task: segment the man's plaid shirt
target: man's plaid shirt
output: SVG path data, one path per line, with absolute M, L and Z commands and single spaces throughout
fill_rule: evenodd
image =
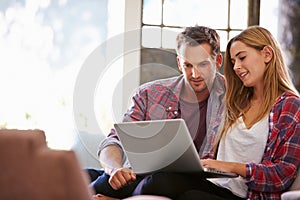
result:
M 179 99 L 180 93 L 185 82 L 183 74 L 179 76 L 171 78 L 153 81 L 140 86 L 132 98 L 132 106 L 124 115 L 123 121 L 140 121 L 151 120 L 170 119 L 181 118 L 181 113 Z M 223 108 L 223 100 L 225 92 L 225 83 L 224 78 L 221 74 L 217 73 L 211 89 L 208 101 L 206 120 L 206 142 L 204 141 L 206 145 L 202 145 L 201 155 L 206 155 L 211 152 L 212 146 L 212 142 L 215 137 L 215 133 L 221 120 L 221 115 Z M 121 149 L 122 147 L 114 128 L 111 131 L 105 139 L 101 143 L 99 147 L 98 156 L 102 149 L 109 145 L 118 145 Z M 126 167 L 130 167 L 129 163 L 123 151 L 123 165 Z

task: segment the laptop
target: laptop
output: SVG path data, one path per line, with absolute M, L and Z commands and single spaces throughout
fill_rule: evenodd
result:
M 142 121 L 115 123 L 114 126 L 133 170 L 137 174 L 144 175 L 159 171 L 170 172 L 189 173 L 202 176 L 206 178 L 221 178 L 227 177 L 231 178 L 238 177 L 238 175 L 234 173 L 223 172 L 202 167 L 199 156 L 185 122 L 183 119 L 166 119 L 164 120 Z

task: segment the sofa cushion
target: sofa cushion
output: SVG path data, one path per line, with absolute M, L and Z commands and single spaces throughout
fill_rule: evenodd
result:
M 281 197 L 282 200 L 300 200 L 300 190 L 296 190 L 298 191 L 289 191 L 282 194 Z
M 51 200 L 75 199 L 82 200 L 86 200 L 91 199 L 92 193 L 91 189 L 88 186 L 88 177 L 82 169 L 74 152 L 65 150 L 52 150 L 47 147 L 44 132 L 40 130 L 0 130 L 0 157 L 1 161 L 0 170 L 2 172 L 0 178 L 0 186 L 1 190 L 0 195 L 0 199 L 10 199 Z

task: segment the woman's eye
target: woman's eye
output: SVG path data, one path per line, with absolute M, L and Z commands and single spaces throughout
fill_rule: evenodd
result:
M 242 56 L 244 57 L 240 57 L 240 60 L 244 60 L 246 56 Z

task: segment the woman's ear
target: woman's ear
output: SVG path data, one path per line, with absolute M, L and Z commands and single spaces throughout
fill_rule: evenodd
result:
M 262 49 L 264 50 L 262 50 L 264 57 L 264 59 L 265 63 L 269 63 L 273 57 L 273 51 L 272 47 L 271 47 L 267 45 Z

